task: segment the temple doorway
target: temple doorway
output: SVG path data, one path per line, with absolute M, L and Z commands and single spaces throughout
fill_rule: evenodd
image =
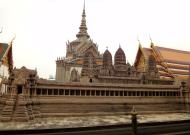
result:
M 89 82 L 92 83 L 92 79 L 90 79 Z
M 22 85 L 18 85 L 17 88 L 17 94 L 22 94 Z

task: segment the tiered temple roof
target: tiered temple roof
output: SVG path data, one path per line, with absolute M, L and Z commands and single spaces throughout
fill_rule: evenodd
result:
M 176 77 L 180 79 L 185 80 L 189 78 L 189 74 L 190 56 L 190 52 L 173 49 L 157 46 L 155 46 L 152 42 L 150 48 L 143 48 L 140 44 L 137 54 L 135 62 L 135 66 L 138 67 L 140 58 L 142 55 L 144 59 L 148 61 L 149 57 L 152 55 L 155 57 L 158 70 L 159 70 L 160 77 L 169 78 L 167 77 L 172 78 Z

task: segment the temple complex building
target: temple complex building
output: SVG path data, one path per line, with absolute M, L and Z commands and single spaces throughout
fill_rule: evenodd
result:
M 163 47 L 157 46 L 152 43 L 151 42 L 150 48 L 143 48 L 140 43 L 139 46 L 139 48 L 137 53 L 134 65 L 137 70 L 145 72 L 150 66 L 155 67 L 157 68 L 160 78 L 175 78 L 176 81 L 184 81 L 188 79 L 189 78 L 190 68 L 190 52 L 186 51 L 177 50 Z
M 126 61 L 127 57 L 123 49 L 119 46 L 114 55 L 114 57 L 107 48 L 102 55 L 98 50 L 98 46 L 91 40 L 89 35 L 87 32 L 85 8 L 83 8 L 81 25 L 80 25 L 78 34 L 76 35 L 77 39 L 66 44 L 67 47 L 66 58 L 58 58 L 56 61 L 56 80 L 48 80 L 39 77 L 36 70 L 29 69 L 23 66 L 21 69 L 15 68 L 11 70 L 10 75 L 4 83 L 7 88 L 7 92 L 0 96 L 0 121 L 28 121 L 35 118 L 44 117 L 88 115 L 106 115 L 129 114 L 134 106 L 138 113 L 157 113 L 190 112 L 190 89 L 189 59 L 190 53 L 156 46 L 152 42 L 150 48 L 143 48 L 140 44 L 134 65 L 131 65 Z M 177 78 L 189 78 L 189 79 L 179 81 L 179 83 L 175 83 Z
M 78 82 L 89 83 L 87 82 L 96 83 L 139 83 L 141 82 L 146 83 L 150 82 L 154 84 L 157 83 L 167 84 L 169 82 L 173 82 L 173 79 L 164 78 L 160 79 L 160 75 L 156 66 L 156 61 L 152 56 L 152 64 L 148 66 L 142 70 L 140 68 L 136 68 L 137 64 L 136 63 L 136 67 L 126 62 L 126 57 L 125 53 L 121 47 L 119 46 L 118 50 L 116 51 L 114 56 L 114 60 L 112 59 L 112 55 L 107 48 L 103 54 L 99 53 L 97 44 L 96 44 L 91 40 L 89 35 L 87 31 L 86 21 L 85 6 L 83 9 L 82 16 L 81 25 L 80 25 L 78 34 L 76 35 L 77 39 L 71 42 L 67 42 L 66 47 L 66 57 L 62 58 L 58 58 L 56 61 L 56 81 L 63 82 Z
M 81 23 L 78 34 L 76 34 L 77 39 L 71 42 L 67 42 L 66 45 L 66 58 L 58 58 L 56 62 L 56 79 L 57 81 L 66 82 L 73 81 L 77 81 L 79 80 L 79 76 L 81 76 L 82 72 L 83 63 L 85 63 L 85 55 L 89 52 L 93 58 L 94 64 L 98 65 L 102 65 L 102 57 L 99 52 L 97 44 L 96 44 L 91 40 L 89 35 L 87 32 L 85 8 L 84 6 L 83 10 Z
M 9 43 L 0 43 L 0 86 L 1 88 L 0 93 L 4 93 L 6 92 L 6 88 L 5 85 L 2 84 L 2 83 L 4 79 L 8 79 L 9 76 L 13 68 L 13 64 L 12 51 L 12 41 Z

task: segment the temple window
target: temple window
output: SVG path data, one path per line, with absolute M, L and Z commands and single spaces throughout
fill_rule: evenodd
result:
M 52 95 L 52 89 L 48 89 L 48 95 Z
M 56 89 L 54 89 L 54 95 L 58 95 L 58 90 Z
M 110 91 L 110 96 L 114 96 L 114 91 Z
M 85 90 L 81 90 L 81 96 L 85 96 Z
M 115 96 L 119 96 L 119 92 L 117 91 L 115 91 Z
M 132 96 L 136 96 L 136 91 L 133 91 L 132 94 Z
M 148 96 L 148 92 L 146 90 L 145 92 L 145 96 Z
M 41 89 L 37 89 L 37 95 L 40 95 L 41 93 Z
M 69 95 L 69 90 L 65 90 L 65 95 Z
M 106 96 L 109 96 L 109 91 L 106 91 Z
M 120 96 L 123 96 L 123 91 L 120 91 Z
M 96 92 L 96 96 L 100 96 L 100 91 L 98 89 Z
M 46 95 L 47 91 L 46 89 L 42 89 L 42 95 Z
M 127 91 L 124 91 L 124 96 L 127 96 Z
M 95 90 L 92 90 L 91 93 L 92 96 L 95 96 Z
M 74 90 L 70 90 L 70 95 L 74 95 Z
M 76 90 L 76 95 L 79 96 L 80 96 L 80 90 Z
M 90 96 L 90 90 L 87 90 L 86 93 L 87 96 Z
M 138 91 L 137 90 L 137 95 L 135 96 L 140 96 L 140 92 Z
M 101 91 L 101 96 L 105 96 L 105 91 Z
M 153 92 L 151 90 L 149 93 L 149 96 L 153 96 Z
M 163 96 L 163 92 L 161 90 L 160 92 L 160 96 Z
M 59 95 L 63 95 L 63 90 L 61 90 L 63 89 L 59 90 Z

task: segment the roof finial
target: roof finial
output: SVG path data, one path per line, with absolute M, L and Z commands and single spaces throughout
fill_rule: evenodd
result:
M 12 47 L 12 44 L 16 37 L 16 34 L 14 32 L 14 37 L 12 39 L 9 43 Z
M 85 0 L 84 1 L 83 10 L 85 10 Z
M 119 44 L 119 48 L 121 48 L 120 42 Z
M 151 46 L 155 45 L 154 44 L 150 35 L 149 33 L 149 38 L 151 42 Z
M 139 45 L 141 45 L 138 34 L 137 36 L 137 40 L 139 43 Z
M 11 43 L 15 40 L 16 36 L 16 34 L 14 32 L 14 37 L 12 38 Z
M 106 50 L 108 50 L 108 46 L 106 46 Z
M 85 16 L 86 18 L 85 7 L 85 0 L 84 1 L 84 3 L 82 15 L 81 25 L 80 25 L 78 34 L 75 36 L 78 38 L 84 37 L 89 38 L 90 37 L 87 32 L 86 20 Z

